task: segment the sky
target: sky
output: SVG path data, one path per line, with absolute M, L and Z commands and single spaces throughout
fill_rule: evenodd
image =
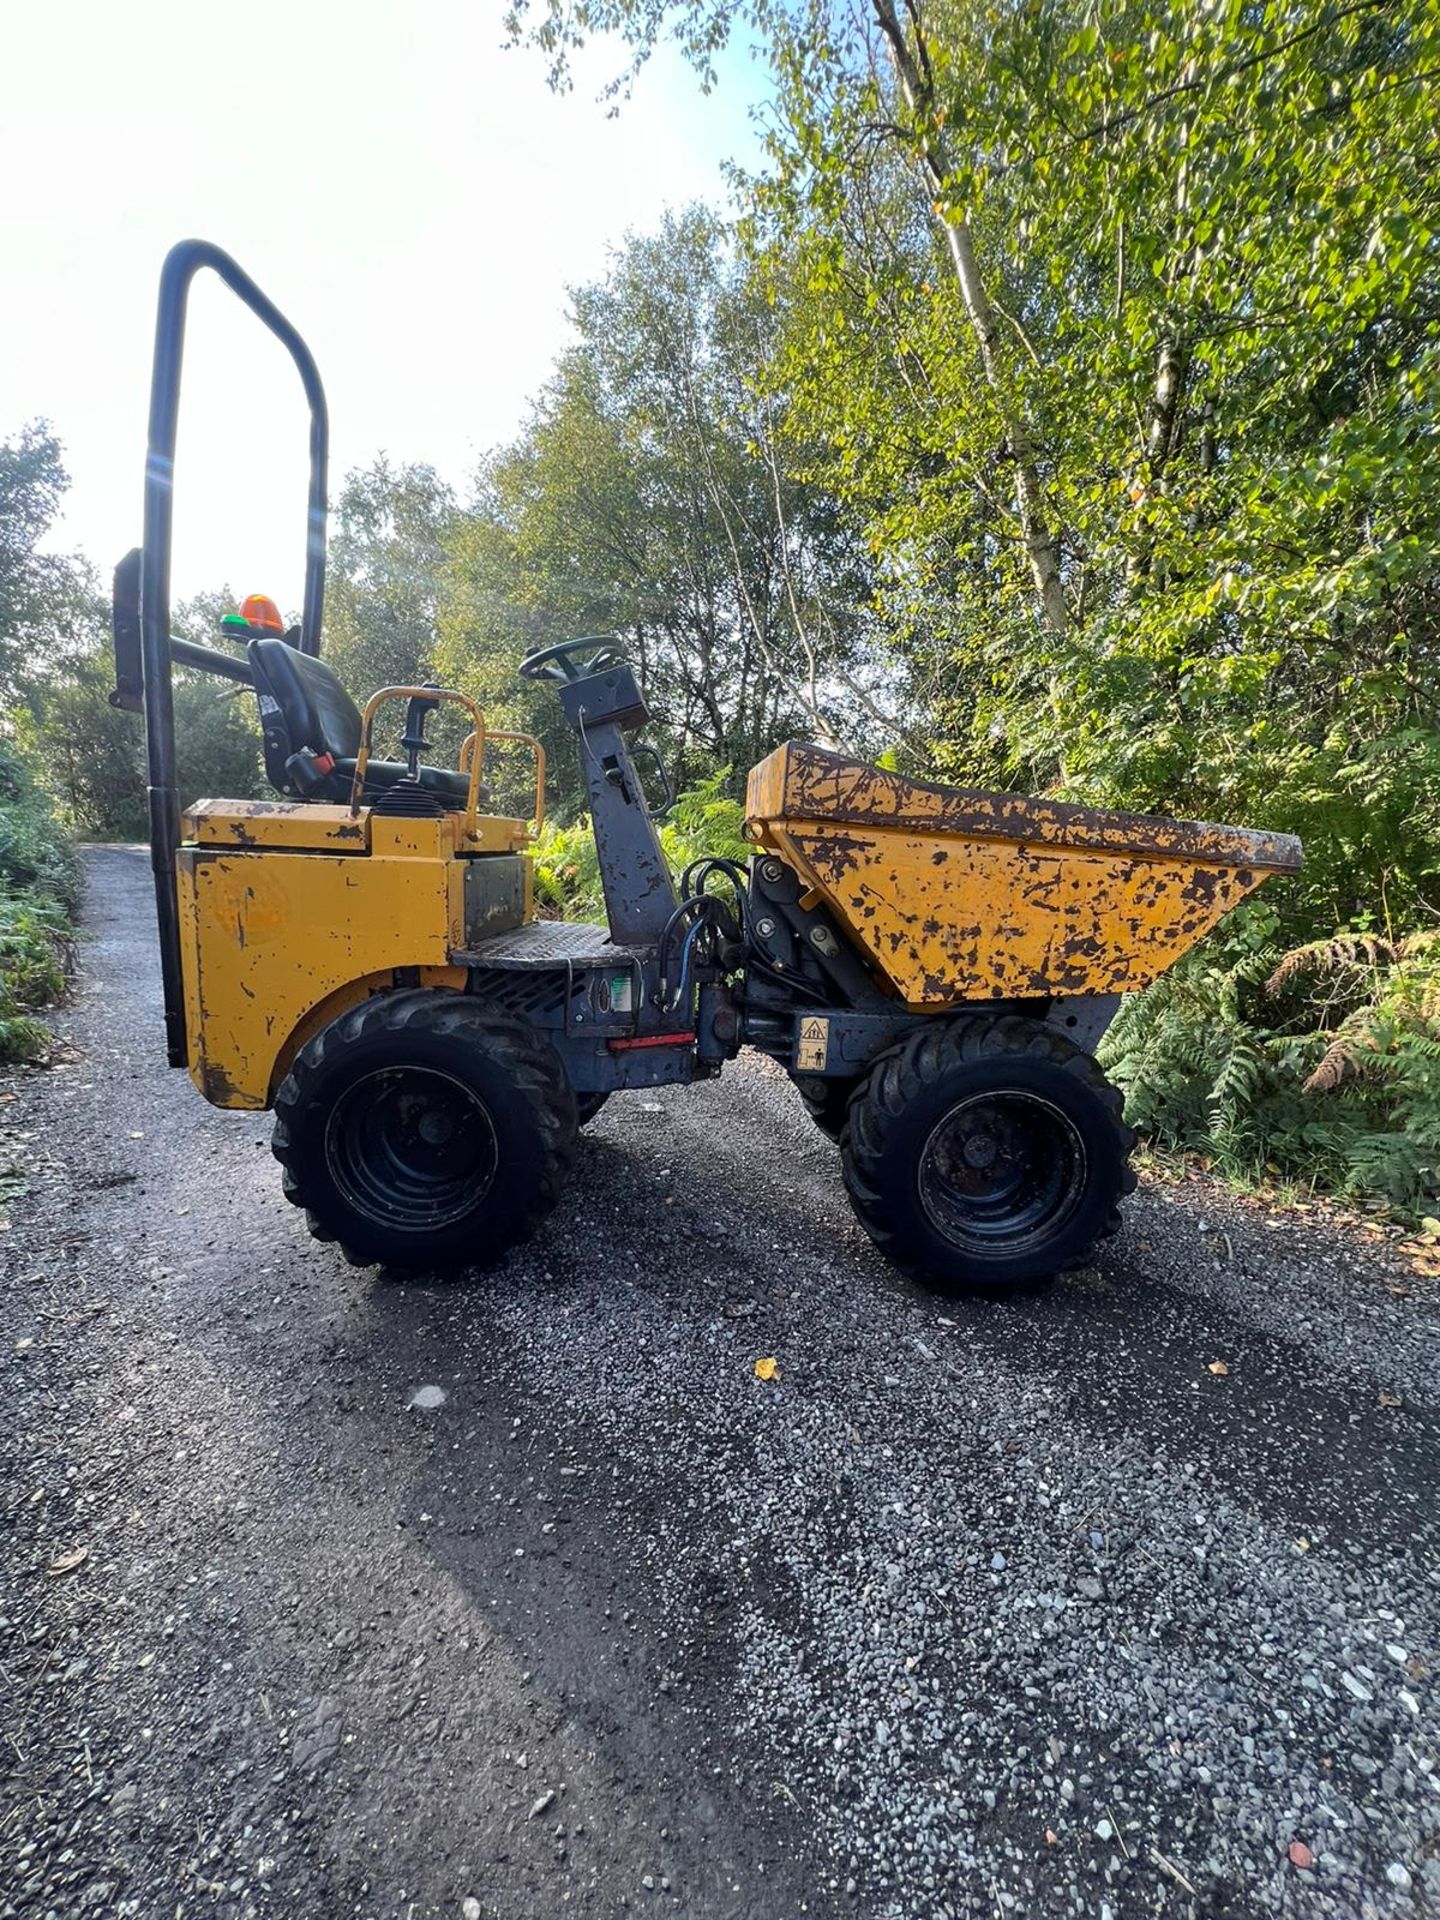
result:
M 428 462 L 463 490 L 481 452 L 511 437 L 567 338 L 566 287 L 596 277 L 625 232 L 653 227 L 666 207 L 724 197 L 723 160 L 755 161 L 759 142 L 747 109 L 761 94 L 760 71 L 741 48 L 726 57 L 711 97 L 672 53 L 656 56 L 615 119 L 596 97 L 623 62 L 615 48 L 588 48 L 570 95 L 551 95 L 539 57 L 503 49 L 503 0 L 249 0 L 230 8 L 188 0 L 74 0 L 8 9 L 2 38 L 7 79 L 0 152 L 0 439 L 42 415 L 62 439 L 72 483 L 51 547 L 83 551 L 106 572 L 139 535 L 155 289 L 166 248 L 183 236 L 210 239 L 232 254 L 307 337 L 326 384 L 331 418 L 331 499 L 346 471 L 377 456 Z M 176 472 L 174 586 L 177 597 L 226 584 L 298 607 L 303 576 L 306 413 L 298 381 L 283 351 L 211 274 L 192 288 Z

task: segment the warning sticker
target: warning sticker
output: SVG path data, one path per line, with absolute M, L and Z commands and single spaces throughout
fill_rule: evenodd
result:
M 801 1020 L 796 1053 L 796 1067 L 798 1071 L 823 1072 L 827 1063 L 829 1018 L 813 1016 Z

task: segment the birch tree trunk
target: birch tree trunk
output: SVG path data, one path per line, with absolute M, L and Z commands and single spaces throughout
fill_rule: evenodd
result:
M 968 223 L 937 211 L 977 345 L 985 378 L 1005 426 L 1010 453 L 1014 461 L 1017 508 L 1032 580 L 1044 625 L 1054 634 L 1064 633 L 1067 621 L 1058 543 L 1051 528 L 1038 469 L 1034 428 L 1016 401 L 1008 379 L 994 309 L 984 283 Z M 946 151 L 933 125 L 933 92 L 921 42 L 920 59 L 913 53 L 893 0 L 872 0 L 873 13 L 891 52 L 901 89 L 912 112 L 930 123 L 930 130 L 920 150 L 920 164 L 931 193 L 940 197 L 950 171 Z M 907 12 L 920 35 L 918 13 L 907 3 Z

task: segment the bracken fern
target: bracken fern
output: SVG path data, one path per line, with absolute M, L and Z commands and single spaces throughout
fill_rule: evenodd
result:
M 1203 1151 L 1224 1172 L 1251 1177 L 1267 1172 L 1355 1199 L 1373 1199 L 1407 1213 L 1434 1210 L 1440 1177 L 1440 934 L 1431 929 L 1398 939 L 1347 930 L 1284 952 L 1273 943 L 1274 921 L 1261 907 L 1239 914 L 1225 938 L 1188 957 L 1143 994 L 1126 1001 L 1102 1047 L 1102 1059 L 1127 1098 L 1127 1116 L 1160 1146 Z

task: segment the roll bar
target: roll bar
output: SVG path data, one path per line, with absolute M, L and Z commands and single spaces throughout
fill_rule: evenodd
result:
M 316 363 L 301 335 L 229 255 L 207 241 L 185 240 L 167 254 L 160 278 L 148 427 L 143 545 L 116 568 L 114 614 L 117 666 L 116 706 L 142 707 L 146 726 L 151 861 L 155 887 L 169 1063 L 180 1068 L 187 1060 L 175 855 L 181 832 L 175 774 L 172 662 L 177 661 L 248 683 L 249 666 L 235 658 L 170 636 L 170 595 L 173 477 L 187 301 L 191 282 L 202 267 L 214 271 L 290 352 L 310 407 L 309 480 L 304 598 L 300 644 L 306 653 L 319 655 L 325 586 L 328 442 L 328 418 L 323 386 Z

